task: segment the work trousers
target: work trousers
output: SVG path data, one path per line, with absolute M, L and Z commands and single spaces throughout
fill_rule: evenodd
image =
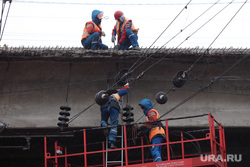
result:
M 110 118 L 110 126 L 116 126 L 111 128 L 110 127 L 109 138 L 109 143 L 114 142 L 116 142 L 117 130 L 118 120 L 119 114 L 119 110 L 115 108 L 111 107 L 106 107 L 108 108 L 103 108 L 101 112 L 101 125 L 102 127 L 106 126 L 109 118 Z
M 88 37 L 87 38 L 85 41 L 84 38 L 81 42 L 85 49 L 89 49 L 96 50 L 100 49 L 103 50 L 107 50 L 108 48 L 108 46 L 104 45 L 99 38 L 100 34 L 97 32 L 96 32 L 92 34 Z
M 151 154 L 155 163 L 156 162 L 162 161 L 161 155 L 162 145 L 158 145 L 160 146 L 152 146 L 151 150 Z M 162 136 L 156 136 L 152 138 L 152 144 L 158 144 L 163 143 L 164 139 L 164 137 Z
M 138 35 L 134 33 L 131 29 L 127 29 L 126 32 L 126 37 L 123 43 L 121 44 L 120 45 L 118 49 L 119 50 L 126 50 L 132 45 L 133 47 L 138 46 L 139 46 L 138 41 Z

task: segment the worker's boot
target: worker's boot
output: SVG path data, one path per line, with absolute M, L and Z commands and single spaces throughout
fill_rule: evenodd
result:
M 140 50 L 140 48 L 137 44 L 137 46 L 135 46 L 131 49 L 134 50 Z
M 111 150 L 112 149 L 116 149 L 117 147 L 114 142 L 111 142 L 110 145 Z
M 109 135 L 109 128 L 106 128 L 109 126 L 105 125 L 103 126 L 104 128 L 103 132 L 105 137 L 108 137 Z

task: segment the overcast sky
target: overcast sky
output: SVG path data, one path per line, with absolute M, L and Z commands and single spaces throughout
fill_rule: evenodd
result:
M 236 0 L 200 29 L 199 28 L 223 8 L 229 4 L 233 0 L 192 0 L 185 10 L 180 12 L 190 0 L 131 0 L 122 1 L 120 0 L 92 0 L 90 1 L 78 0 L 13 0 L 5 28 L 3 37 L 0 45 L 33 47 L 32 46 L 50 47 L 48 46 L 71 47 L 82 47 L 80 42 L 83 29 L 86 22 L 91 20 L 91 12 L 96 9 L 103 11 L 105 18 L 102 22 L 103 31 L 107 34 L 102 39 L 104 44 L 112 48 L 111 33 L 115 24 L 114 13 L 117 9 L 124 12 L 125 16 L 133 20 L 135 27 L 140 29 L 138 34 L 139 38 L 139 45 L 142 47 L 149 47 L 166 28 L 165 32 L 153 46 L 160 47 L 164 45 L 168 48 L 171 47 L 209 47 L 216 37 L 246 0 Z M 239 48 L 249 48 L 250 44 L 250 2 L 247 2 L 245 5 L 212 45 L 212 48 L 232 47 Z M 219 2 L 196 21 L 189 26 L 190 23 L 215 3 Z M 5 16 L 10 2 L 7 2 L 5 7 L 3 21 L 5 20 Z M 181 12 L 181 13 L 174 21 L 174 18 Z M 184 29 L 180 34 L 179 32 Z M 178 33 L 179 35 L 174 37 Z M 188 40 L 184 40 L 188 37 Z

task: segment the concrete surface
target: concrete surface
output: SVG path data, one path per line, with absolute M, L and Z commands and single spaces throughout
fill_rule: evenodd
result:
M 8 128 L 53 127 L 57 126 L 60 109 L 60 106 L 66 103 L 66 99 L 70 62 L 68 61 L 39 60 L 11 61 L 4 60 L 0 62 L 0 121 L 7 125 Z M 208 113 L 212 113 L 219 122 L 226 126 L 240 126 L 249 127 L 250 109 L 250 59 L 248 58 L 226 73 L 224 78 L 215 82 L 212 86 L 191 99 L 163 118 L 168 118 Z M 83 59 L 76 61 L 72 61 L 72 66 L 68 96 L 68 104 L 71 108 L 71 114 L 70 118 L 82 111 L 94 103 L 95 94 L 99 91 L 107 88 L 114 83 L 114 77 L 118 71 L 124 68 L 130 68 L 138 58 L 118 59 L 111 58 L 95 59 Z M 131 85 L 131 90 L 128 96 L 129 102 L 134 108 L 135 120 L 142 116 L 142 112 L 138 105 L 139 101 L 145 98 L 150 98 L 155 105 L 155 94 L 160 91 L 167 92 L 173 85 L 171 80 L 175 73 L 181 70 L 186 70 L 195 62 L 196 58 L 184 59 L 167 59 L 149 69 L 141 79 Z M 163 105 L 157 104 L 155 107 L 161 115 L 168 111 L 195 92 L 201 87 L 210 83 L 212 77 L 217 76 L 221 74 L 239 59 L 234 57 L 213 59 L 207 58 L 200 61 L 194 68 L 190 74 L 188 82 L 182 87 L 168 93 L 168 102 Z M 74 127 L 100 126 L 100 110 L 98 105 L 96 104 L 72 121 L 69 126 Z M 207 118 L 203 119 L 190 119 L 183 121 L 173 121 L 169 122 L 169 126 L 202 126 L 207 124 Z M 150 59 L 136 69 L 132 77 L 136 77 L 143 71 L 158 60 Z M 127 103 L 127 98 L 123 98 L 123 105 Z

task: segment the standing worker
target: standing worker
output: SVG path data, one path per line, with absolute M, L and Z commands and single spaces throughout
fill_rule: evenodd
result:
M 110 119 L 110 124 L 111 126 L 109 134 L 108 133 L 108 129 L 105 129 L 104 134 L 109 137 L 109 148 L 113 149 L 117 148 L 115 142 L 116 142 L 117 130 L 118 120 L 120 109 L 120 104 L 119 106 L 120 98 L 128 93 L 130 89 L 129 86 L 128 82 L 127 84 L 123 85 L 125 86 L 121 89 L 117 90 L 117 93 L 110 95 L 109 100 L 107 103 L 101 106 L 101 127 L 107 127 L 107 122 L 109 117 Z M 115 127 L 112 127 L 113 126 Z
M 144 131 L 144 133 L 149 133 L 149 139 L 152 144 L 159 144 L 164 142 L 166 137 L 165 136 L 165 131 L 161 122 L 152 122 L 150 121 L 155 121 L 159 119 L 160 117 L 159 113 L 154 109 L 153 110 L 153 106 L 150 100 L 148 99 L 143 99 L 139 104 L 143 111 L 145 116 L 146 116 L 145 121 L 146 123 L 142 126 L 144 127 L 148 130 Z M 152 146 L 151 151 L 152 156 L 154 160 L 154 162 L 157 162 L 162 161 L 161 154 L 162 145 L 157 145 L 159 146 Z
M 106 35 L 105 34 L 103 30 L 102 32 L 101 23 L 103 15 L 103 12 L 98 10 L 93 10 L 92 13 L 92 21 L 87 22 L 85 25 L 83 32 L 82 39 L 81 37 L 81 42 L 84 48 L 87 49 L 97 50 L 100 49 L 104 50 L 108 49 L 108 46 L 104 45 L 102 42 L 101 37 Z
M 135 29 L 131 19 L 126 18 L 123 13 L 124 12 L 118 11 L 117 10 L 114 14 L 115 20 L 117 20 L 116 24 L 112 32 L 112 36 L 111 41 L 114 42 L 115 42 L 116 38 L 116 34 L 118 37 L 118 42 L 117 40 L 118 50 L 127 50 L 131 45 L 133 46 L 132 49 L 135 50 L 139 50 L 138 37 L 138 30 L 140 29 Z

